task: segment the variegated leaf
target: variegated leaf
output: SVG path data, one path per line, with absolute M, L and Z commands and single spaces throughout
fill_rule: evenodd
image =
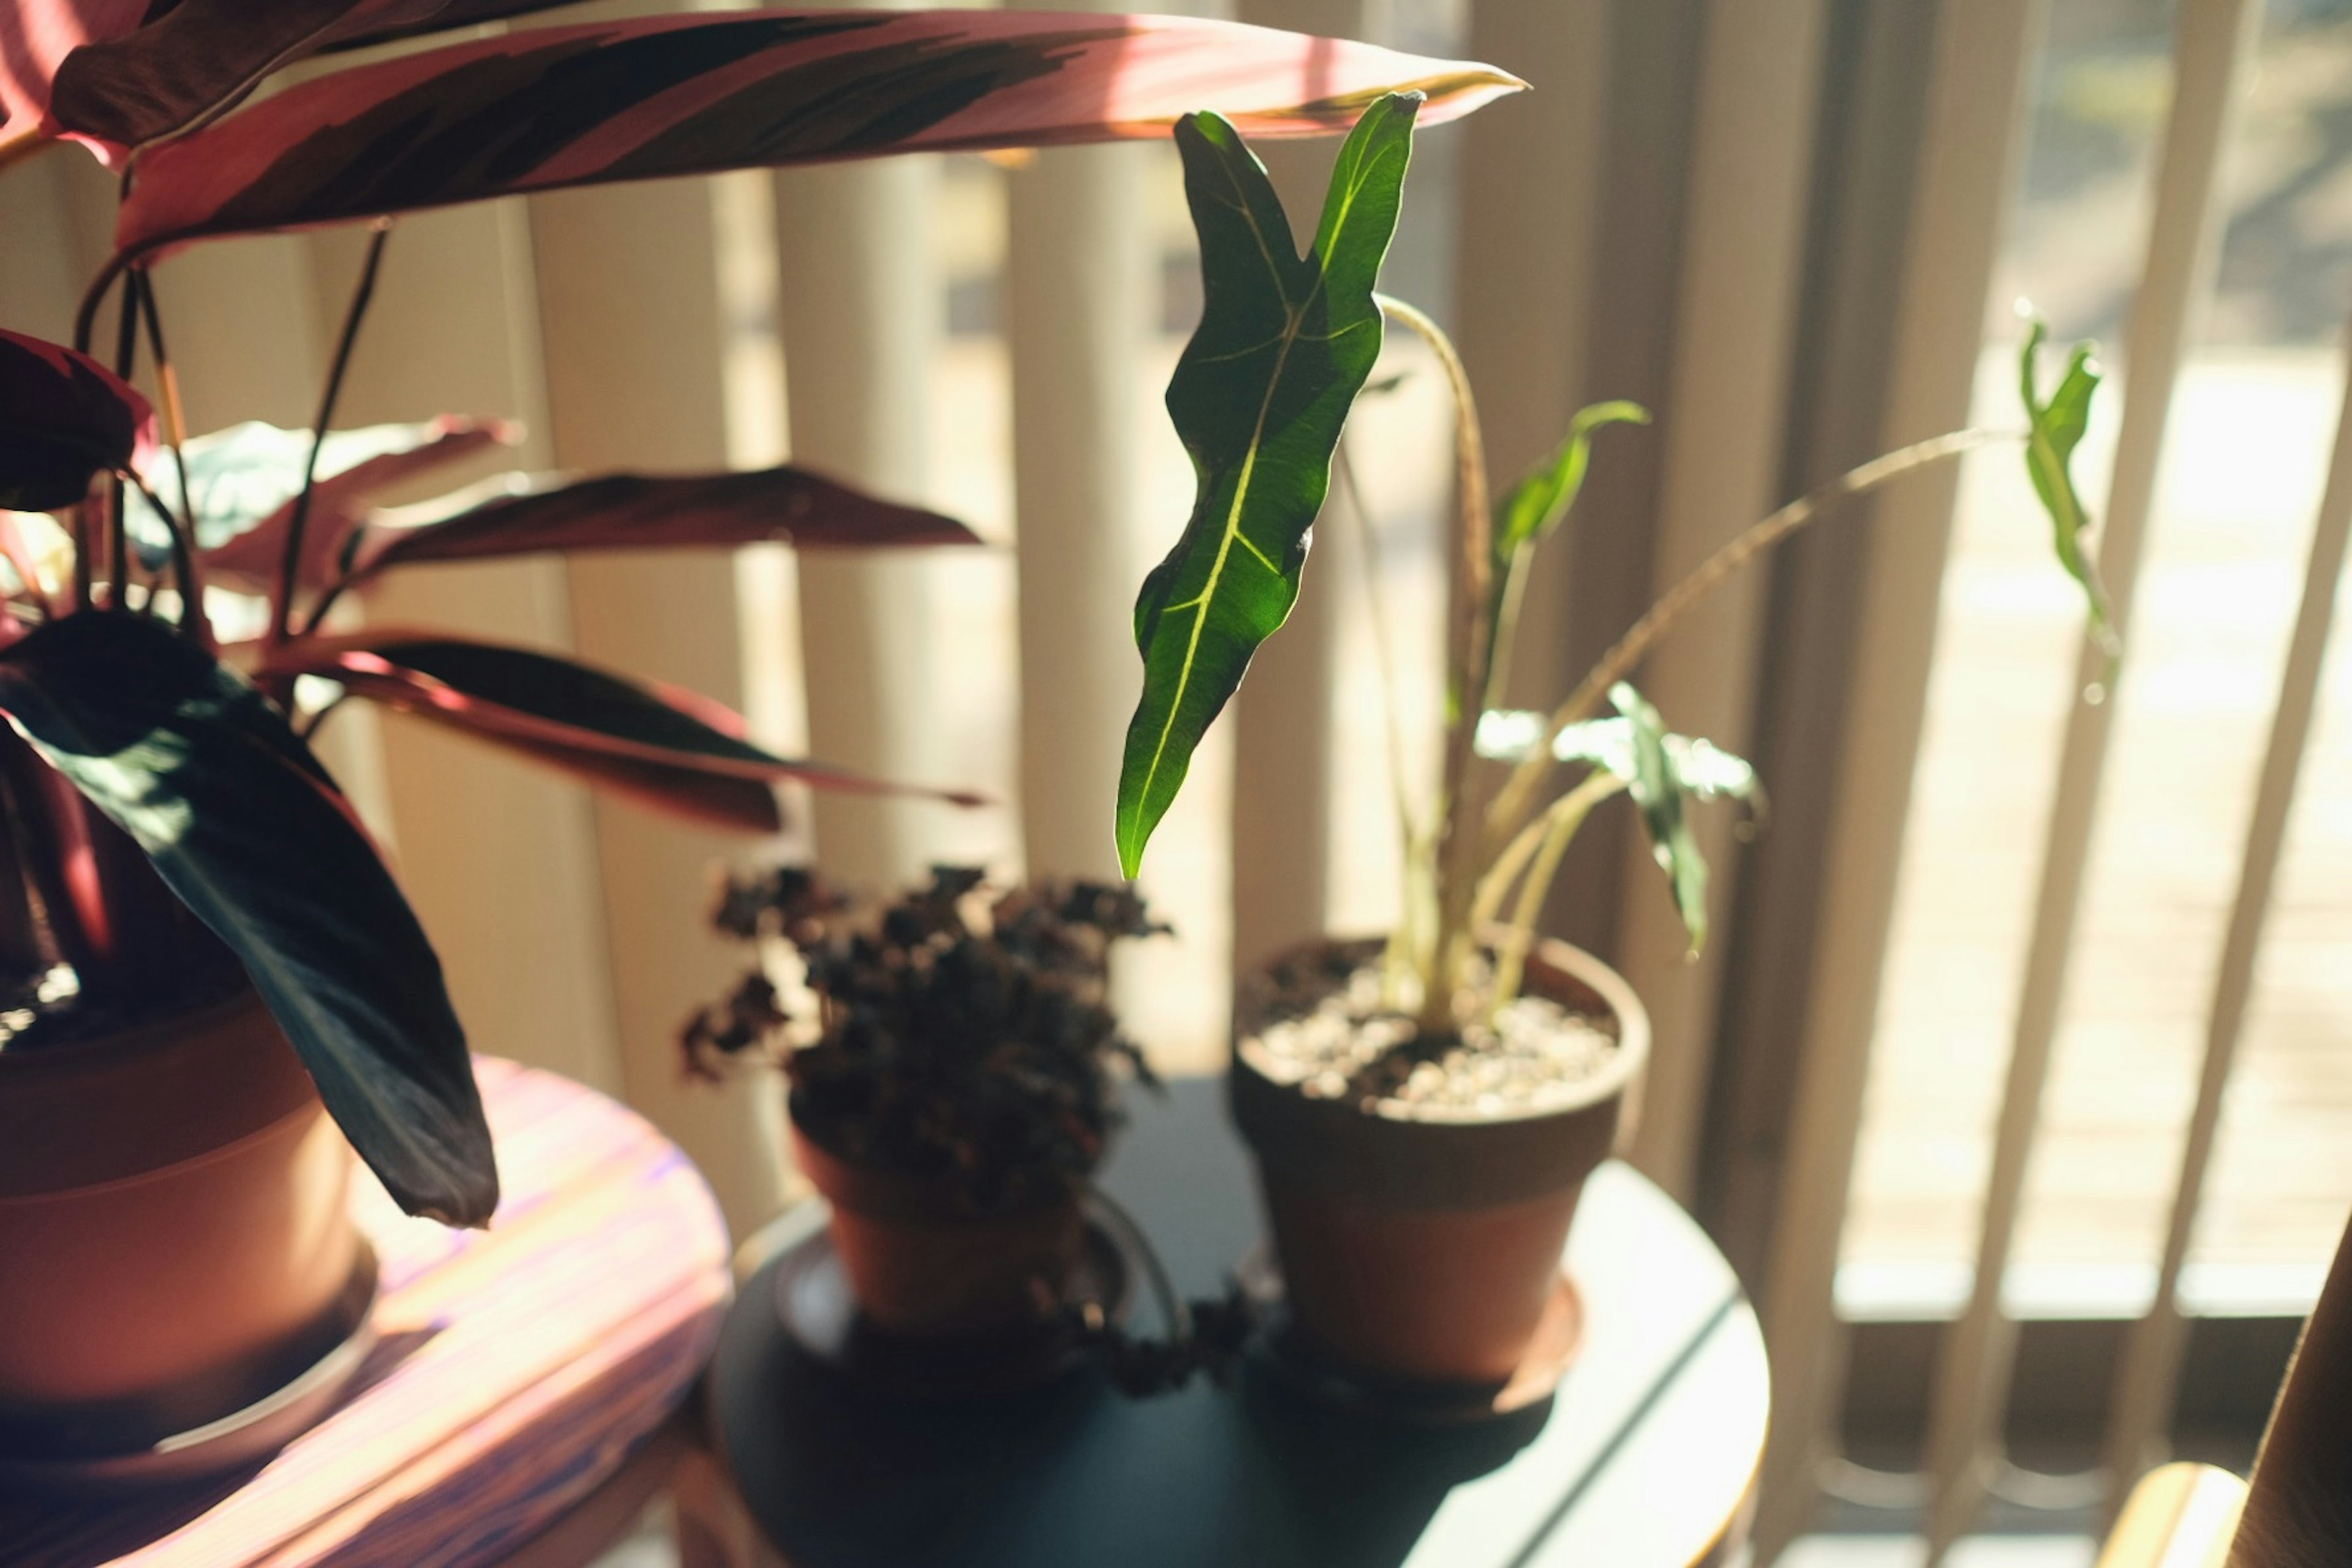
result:
M 1259 137 L 1338 132 L 1391 88 L 1425 93 L 1430 121 L 1450 118 L 1525 85 L 1495 68 L 1216 21 L 1182 17 L 957 9 L 930 12 L 796 10 L 655 17 L 527 30 L 405 56 L 306 82 L 147 153 L 118 221 L 119 260 L 207 236 L 298 227 L 572 185 L 926 151 L 981 150 L 1161 136 L 1185 113 L 1212 109 Z

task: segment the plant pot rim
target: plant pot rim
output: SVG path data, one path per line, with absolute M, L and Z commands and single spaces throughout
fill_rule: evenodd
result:
M 1063 1192 L 999 1210 L 969 1207 L 955 1202 L 956 1186 L 946 1176 L 916 1173 L 844 1152 L 809 1127 L 795 1104 L 788 1101 L 789 1125 L 801 1168 L 833 1205 L 896 1222 L 929 1225 L 977 1225 L 1025 1219 L 1080 1201 L 1085 1186 L 1083 1179 L 1068 1179 Z
M 100 1074 L 200 1031 L 252 1012 L 268 1013 L 267 1005 L 250 981 L 243 979 L 226 994 L 193 1005 L 155 1015 L 125 1027 L 47 1046 L 14 1050 L 0 1049 L 0 1090 L 13 1084 L 36 1084 Z
M 1615 1030 L 1615 1047 L 1605 1065 L 1571 1087 L 1571 1093 L 1540 1105 L 1484 1110 L 1453 1106 L 1367 1109 L 1351 1100 L 1311 1099 L 1292 1084 L 1273 1079 L 1249 1060 L 1242 1047 L 1260 1025 L 1249 979 L 1278 964 L 1309 955 L 1335 953 L 1376 957 L 1387 939 L 1328 937 L 1295 944 L 1256 965 L 1235 993 L 1233 1068 L 1270 1090 L 1376 1122 L 1433 1127 L 1476 1127 L 1542 1121 L 1574 1115 L 1622 1095 L 1647 1064 L 1652 1041 L 1648 1014 L 1630 984 L 1609 965 L 1582 949 L 1555 939 L 1538 939 L 1528 951 L 1526 990 L 1593 1016 L 1605 1013 Z M 1556 994 L 1580 987 L 1600 1007 L 1583 1007 L 1580 999 Z

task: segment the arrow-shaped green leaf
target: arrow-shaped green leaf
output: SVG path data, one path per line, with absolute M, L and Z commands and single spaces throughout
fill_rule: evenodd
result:
M 1147 577 L 1136 610 L 1136 635 L 1145 667 L 1143 691 L 1128 734 L 1118 795 L 1116 836 L 1124 872 L 1135 875 L 1149 837 L 1178 794 L 1195 746 L 1236 689 L 1256 647 L 1283 624 L 1297 595 L 1311 526 L 1327 493 L 1333 452 L 1348 414 L 1381 347 L 1381 319 L 1372 290 L 1396 222 L 1420 93 L 1385 95 L 1368 109 L 1339 152 L 1315 244 L 1304 259 L 1295 255 L 1286 216 L 1264 169 L 1231 124 L 1214 113 L 1191 115 L 1175 128 L 1202 259 L 1205 310 L 1168 387 L 1167 406 L 1197 470 L 1196 503 L 1176 547 Z

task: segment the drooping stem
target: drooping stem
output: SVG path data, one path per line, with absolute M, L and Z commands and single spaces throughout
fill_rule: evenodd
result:
M 1572 837 L 1594 806 L 1628 787 L 1624 780 L 1613 773 L 1597 770 L 1549 807 L 1541 820 L 1541 837 L 1520 885 L 1511 923 L 1497 950 L 1490 1006 L 1498 1008 L 1517 997 L 1541 907 Z
M 390 226 L 389 219 L 378 219 L 373 226 L 363 265 L 346 315 L 322 395 L 299 490 L 289 517 L 276 591 L 273 596 L 269 641 L 274 645 L 286 641 L 299 581 L 305 533 L 315 487 L 317 466 L 354 348 L 359 330 L 372 297 Z
M 1451 994 L 1459 970 L 1461 933 L 1476 871 L 1477 834 L 1463 820 L 1475 748 L 1476 710 L 1494 628 L 1488 609 L 1491 594 L 1491 517 L 1482 433 L 1466 371 L 1447 335 L 1425 314 L 1401 300 L 1375 296 L 1384 312 L 1418 334 L 1432 350 L 1448 380 L 1455 412 L 1457 578 L 1448 633 L 1444 724 L 1434 841 L 1437 917 L 1423 978 L 1422 1024 L 1427 1032 L 1440 1035 L 1454 1028 Z
M 194 501 L 184 455 L 187 426 L 175 372 L 165 345 L 152 277 L 143 268 L 135 272 L 147 338 L 162 398 L 166 437 L 173 461 L 181 501 L 181 511 L 160 509 L 171 533 L 173 576 L 181 598 L 180 632 L 208 649 L 214 646 L 211 624 L 205 611 L 194 536 Z
M 1604 655 L 1549 717 L 1536 749 L 1520 763 L 1488 810 L 1480 841 L 1495 854 L 1508 845 L 1532 815 L 1535 799 L 1554 763 L 1553 747 L 1563 729 L 1591 716 L 1612 684 L 1627 677 L 1678 619 L 1727 579 L 1837 503 L 1907 473 L 1992 444 L 2023 439 L 2023 432 L 1972 428 L 1915 443 L 1863 464 L 1766 517 L 1721 547 L 1662 596 Z

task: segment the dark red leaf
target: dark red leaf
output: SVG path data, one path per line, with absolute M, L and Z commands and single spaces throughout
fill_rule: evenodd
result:
M 961 805 L 981 804 L 969 794 L 895 785 L 819 763 L 779 757 L 745 741 L 740 716 L 703 696 L 628 679 L 562 658 L 520 648 L 410 632 L 373 630 L 351 636 L 299 638 L 264 658 L 259 673 L 270 679 L 309 674 L 339 681 L 353 693 L 457 728 L 688 816 L 772 832 L 773 805 L 761 814 L 740 786 L 793 779 L 829 791 L 927 795 Z
M 0 509 L 32 511 L 55 510 L 81 500 L 95 475 L 136 465 L 151 455 L 154 438 L 153 413 L 142 396 L 90 357 L 36 338 L 0 331 Z
M 307 82 L 149 153 L 119 218 L 117 249 L 127 258 L 204 236 L 302 226 L 563 186 L 920 151 L 974 150 L 1161 136 L 1186 111 L 1216 109 L 1253 137 L 1310 135 L 1343 131 L 1383 89 L 1415 88 L 1429 95 L 1423 123 L 1446 120 L 1525 85 L 1492 68 L 1198 18 L 968 10 L 910 12 L 828 10 L 650 17 L 519 32 L 405 56 Z
M 361 528 L 371 500 L 378 492 L 498 446 L 514 444 L 520 437 L 520 428 L 503 420 L 445 416 L 425 427 L 432 433 L 414 447 L 379 453 L 315 481 L 299 569 L 301 584 L 315 589 L 331 581 L 352 534 Z M 291 500 L 247 531 L 203 553 L 203 563 L 208 579 L 246 593 L 267 594 L 274 587 L 295 504 Z
M 805 550 L 976 544 L 979 538 L 961 523 L 933 512 L 881 500 L 802 468 L 784 467 L 766 470 L 680 477 L 608 475 L 537 492 L 502 497 L 438 522 L 404 528 L 379 524 L 365 527 L 352 559 L 352 576 L 361 579 L 397 564 L 500 557 L 539 552 L 659 549 L 780 542 Z

